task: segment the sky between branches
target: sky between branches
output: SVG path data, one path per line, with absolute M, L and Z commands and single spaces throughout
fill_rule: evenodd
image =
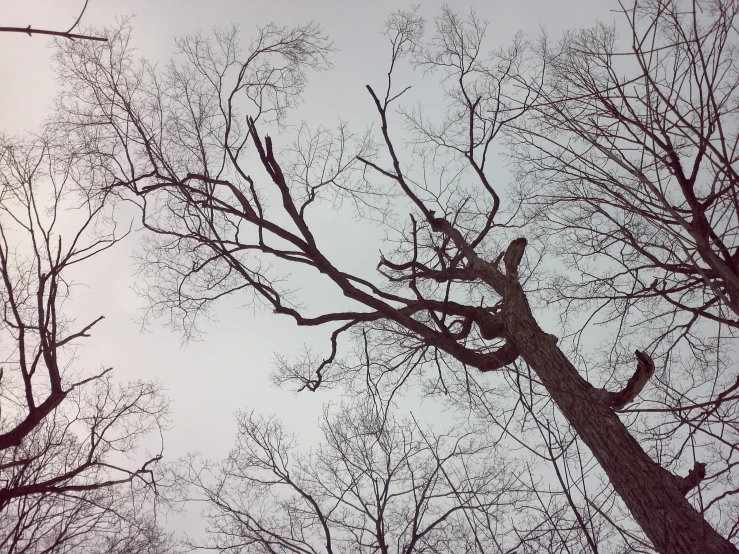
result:
M 223 457 L 232 446 L 236 429 L 234 413 L 241 408 L 278 416 L 306 442 L 318 437 L 317 424 L 323 403 L 336 400 L 335 392 L 299 393 L 274 387 L 268 377 L 274 354 L 297 355 L 305 344 L 323 352 L 328 346 L 324 329 L 298 329 L 290 319 L 242 308 L 232 297 L 219 305 L 203 339 L 183 347 L 179 335 L 158 325 L 141 332 L 137 299 L 131 288 L 134 273 L 129 256 L 136 245 L 135 238 L 95 259 L 73 277 L 79 285 L 68 309 L 82 321 L 104 315 L 106 319 L 78 352 L 78 362 L 88 369 L 113 365 L 117 380 L 154 377 L 164 385 L 172 401 L 173 427 L 165 437 L 165 456 L 170 460 L 196 450 L 215 460 Z M 91 0 L 83 19 L 84 26 L 100 27 L 114 25 L 117 17 L 133 15 L 134 42 L 138 54 L 164 64 L 174 49 L 175 36 L 238 24 L 246 43 L 256 26 L 272 22 L 288 26 L 312 21 L 319 22 L 337 50 L 331 57 L 334 67 L 330 71 L 313 74 L 301 107 L 292 114 L 290 122 L 332 127 L 342 119 L 358 132 L 375 122 L 373 107 L 364 85 L 384 82 L 389 50 L 382 32 L 384 18 L 397 9 L 411 7 L 391 0 L 209 0 Z M 49 112 L 56 85 L 50 59 L 52 41 L 47 37 L 0 33 L 0 132 L 10 135 L 37 132 Z M 564 29 L 590 25 L 598 18 L 610 23 L 613 19 L 606 2 L 525 0 L 509 1 L 456 1 L 450 6 L 462 14 L 472 9 L 488 23 L 488 47 L 506 46 L 518 30 L 535 37 L 542 25 L 555 38 Z M 366 274 L 374 269 L 382 236 L 377 228 L 355 222 L 350 213 L 333 215 L 315 229 L 326 252 L 342 259 L 346 268 Z M 68 0 L 0 0 L 0 25 L 65 30 L 74 22 L 84 2 Z M 412 104 L 433 97 L 433 91 L 425 90 L 419 76 L 406 71 L 398 76 L 414 86 L 408 100 Z M 438 15 L 443 2 L 435 0 L 422 3 L 421 12 L 429 21 Z M 501 163 L 497 177 L 509 179 Z M 430 406 L 414 406 L 414 410 L 434 412 Z M 314 296 L 321 302 L 320 288 L 315 288 Z M 310 274 L 303 285 L 311 289 Z

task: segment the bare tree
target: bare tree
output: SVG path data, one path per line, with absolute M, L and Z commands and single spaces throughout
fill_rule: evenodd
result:
M 180 551 L 172 535 L 164 532 L 157 524 L 156 515 L 148 501 L 146 491 L 116 487 L 99 487 L 87 491 L 63 494 L 47 493 L 26 496 L 10 505 L 2 514 L 0 521 L 0 548 L 7 554 L 73 553 L 96 554 L 112 553 L 119 554 L 174 554 Z
M 622 39 L 614 27 L 603 25 L 571 33 L 555 45 L 543 38 L 536 51 L 547 67 L 546 77 L 530 87 L 537 100 L 531 111 L 511 128 L 512 156 L 532 224 L 530 233 L 556 238 L 546 241 L 560 258 L 556 275 L 547 285 L 547 300 L 560 303 L 563 324 L 584 364 L 590 354 L 606 369 L 599 378 L 603 384 L 627 378 L 625 364 L 633 349 L 649 350 L 659 371 L 633 377 L 649 386 L 641 392 L 641 402 L 623 413 L 638 415 L 631 429 L 661 465 L 675 468 L 696 462 L 689 475 L 702 486 L 694 491 L 696 505 L 732 540 L 737 536 L 737 477 L 733 462 L 737 441 L 737 382 L 735 355 L 739 308 L 737 297 L 739 250 L 736 158 L 738 137 L 736 95 L 739 88 L 735 26 L 738 6 L 733 2 L 703 3 L 648 1 L 621 8 L 626 31 Z M 613 333 L 597 352 L 588 348 L 594 325 Z
M 296 449 L 296 437 L 289 434 L 278 420 L 247 413 L 239 414 L 237 446 L 223 463 L 212 467 L 195 457 L 190 458 L 188 481 L 194 486 L 195 498 L 206 505 L 209 542 L 202 546 L 222 552 L 394 552 L 408 554 L 418 552 L 514 552 L 525 540 L 525 534 L 516 536 L 510 528 L 502 533 L 506 521 L 514 516 L 518 498 L 516 476 L 487 434 L 471 426 L 438 436 L 412 419 L 395 422 L 392 417 L 380 417 L 371 404 L 344 406 L 334 414 L 324 413 L 322 444 L 307 453 Z
M 393 14 L 386 25 L 391 47 L 390 67 L 382 89 L 366 86 L 380 123 L 380 150 L 361 140 L 354 158 L 347 153 L 352 144 L 345 133 L 325 147 L 278 154 L 270 137 L 259 134 L 256 118 L 272 112 L 279 121 L 305 85 L 305 68 L 319 66 L 326 51 L 316 28 L 265 28 L 241 58 L 232 33 L 216 35 L 215 43 L 196 37 L 180 41 L 180 60 L 162 71 L 134 63 L 127 53 L 128 33 L 111 33 L 111 45 L 61 43 L 57 61 L 68 91 L 60 98 L 60 127 L 97 172 L 97 192 L 115 192 L 140 204 L 143 225 L 152 232 L 142 271 L 151 280 L 147 293 L 155 315 L 166 314 L 189 333 L 210 303 L 232 293 L 251 292 L 257 301 L 305 326 L 331 326 L 330 354 L 282 364 L 278 373 L 313 391 L 325 381 L 352 374 L 393 392 L 421 373 L 432 390 L 474 399 L 507 436 L 526 449 L 532 416 L 543 435 L 538 453 L 556 464 L 583 443 L 607 479 L 606 499 L 594 504 L 583 479 L 557 474 L 564 491 L 582 491 L 582 498 L 566 495 L 567 507 L 592 552 L 599 551 L 595 518 L 606 520 L 639 551 L 652 547 L 662 553 L 735 552 L 723 521 L 697 510 L 686 497 L 705 478 L 705 466 L 697 461 L 687 475 L 679 475 L 652 457 L 635 422 L 618 414 L 642 392 L 656 370 L 650 333 L 643 332 L 631 377 L 608 381 L 575 368 L 568 348 L 538 325 L 529 300 L 538 298 L 541 257 L 516 230 L 521 203 L 508 202 L 488 176 L 496 138 L 509 128 L 538 149 L 532 125 L 562 102 L 584 100 L 562 84 L 563 97 L 551 98 L 548 54 L 540 65 L 522 40 L 486 56 L 482 48 L 486 25 L 473 14 L 466 20 L 445 9 L 429 42 L 423 39 L 424 22 L 415 11 Z M 378 262 L 381 278 L 349 274 L 319 246 L 312 218 L 323 200 L 349 199 L 383 224 L 396 248 Z M 699 218 L 699 209 L 659 207 L 689 224 L 676 229 L 695 272 L 675 271 L 671 276 L 716 297 L 697 304 L 685 298 L 672 305 L 682 314 L 695 310 L 707 319 L 725 317 L 731 301 L 729 262 L 710 233 L 702 236 L 686 218 Z M 690 40 L 678 37 L 671 43 L 679 52 L 684 43 L 708 45 L 695 37 L 718 37 L 714 52 L 725 64 L 705 63 L 723 75 L 734 75 L 736 67 L 729 44 L 720 35 L 733 33 L 732 12 L 721 2 L 706 2 L 704 13 L 718 24 L 697 27 L 699 4 L 654 12 L 655 29 L 683 29 Z M 436 122 L 420 109 L 400 111 L 411 133 L 413 147 L 403 151 L 398 145 L 393 108 L 409 88 L 395 85 L 397 70 L 406 59 L 441 77 L 448 94 L 444 119 Z M 605 159 L 596 168 L 619 163 L 627 181 L 615 175 L 605 184 L 614 192 L 644 179 L 660 189 L 640 168 L 629 174 L 629 164 L 598 141 L 621 137 L 643 162 L 655 135 L 670 136 L 681 123 L 670 116 L 667 130 L 656 132 L 668 120 L 645 115 L 633 140 L 624 121 L 610 126 L 605 114 L 591 123 L 609 131 L 582 149 L 584 161 L 594 147 Z M 352 305 L 344 310 L 312 312 L 298 303 L 276 270 L 294 267 L 314 268 Z M 553 65 L 573 78 L 600 53 L 589 43 Z M 722 154 L 729 162 L 714 171 L 714 196 L 733 197 L 731 138 Z M 593 115 L 576 111 L 569 127 L 587 138 Z M 657 63 L 642 70 L 658 80 L 675 65 Z M 623 506 L 643 532 L 615 520 Z M 676 395 L 662 399 L 676 415 L 685 412 Z M 341 350 L 341 336 L 355 337 L 356 354 Z M 723 443 L 731 454 L 733 445 L 715 432 L 704 449 Z M 266 184 L 253 175 L 252 151 L 266 174 Z M 653 294 L 669 304 L 681 291 L 658 293 L 659 277 Z M 631 239 L 637 251 L 642 237 L 654 237 L 646 226 Z M 685 62 L 684 67 L 711 81 L 703 66 Z M 702 239 L 720 250 L 699 254 L 695 248 Z M 712 399 L 728 402 L 731 390 L 714 389 Z M 713 400 L 689 406 L 715 414 Z M 681 104 L 675 112 L 690 120 L 698 115 Z M 648 57 L 671 47 L 650 44 Z M 716 267 L 700 265 L 697 255 L 710 257 Z M 725 237 L 733 234 L 733 222 L 719 228 Z M 692 142 L 708 152 L 716 141 Z M 510 404 L 498 410 L 489 408 L 498 398 Z M 712 281 L 707 270 L 720 271 L 723 281 Z M 582 78 L 601 92 L 603 81 Z M 243 127 L 243 109 L 255 112 Z M 394 194 L 398 199 L 388 206 L 380 200 Z M 685 92 L 679 85 L 672 98 L 683 98 Z M 659 112 L 670 102 L 654 99 Z M 570 427 L 558 432 L 557 417 Z M 713 164 L 704 153 L 696 162 Z M 594 469 L 580 467 L 582 477 Z M 647 48 L 636 39 L 633 48 Z M 555 163 L 572 157 L 566 152 Z
M 167 403 L 156 383 L 114 384 L 110 368 L 90 374 L 75 369 L 75 347 L 103 317 L 81 326 L 64 314 L 63 305 L 71 293 L 70 273 L 75 267 L 114 245 L 122 236 L 109 219 L 109 207 L 81 194 L 80 178 L 73 159 L 62 158 L 56 145 L 44 139 L 21 141 L 3 138 L 0 144 L 0 285 L 3 311 L 0 326 L 3 346 L 0 393 L 0 548 L 5 552 L 60 552 L 79 548 L 93 539 L 92 531 L 109 532 L 115 524 L 117 512 L 154 494 L 153 469 L 161 453 L 136 452 L 144 436 L 161 431 L 167 416 Z

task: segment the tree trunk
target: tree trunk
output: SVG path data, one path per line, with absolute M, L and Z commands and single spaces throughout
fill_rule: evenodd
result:
M 556 344 L 552 336 L 544 332 L 535 321 L 524 292 L 518 281 L 508 277 L 505 295 L 505 325 L 508 338 L 519 351 L 521 356 L 533 369 L 560 410 L 592 452 L 606 473 L 612 485 L 657 550 L 664 554 L 725 554 L 739 552 L 732 544 L 713 529 L 685 498 L 679 487 L 681 479 L 652 460 L 630 433 L 614 411 L 602 400 L 600 391 L 584 380 Z

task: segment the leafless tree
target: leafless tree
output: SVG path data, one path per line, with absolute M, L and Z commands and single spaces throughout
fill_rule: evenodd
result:
M 739 488 L 734 462 L 737 440 L 737 370 L 735 359 L 738 317 L 739 251 L 736 159 L 738 134 L 736 97 L 739 84 L 735 2 L 692 2 L 646 1 L 622 8 L 623 39 L 614 27 L 603 25 L 570 33 L 554 45 L 544 37 L 537 46 L 537 54 L 547 67 L 546 77 L 530 89 L 538 100 L 525 117 L 510 128 L 511 154 L 531 222 L 530 235 L 543 234 L 560 262 L 547 287 L 547 301 L 558 303 L 570 345 L 585 365 L 591 356 L 604 370 L 598 378 L 603 385 L 627 378 L 625 364 L 630 350 L 648 350 L 659 368 L 638 402 L 623 413 L 632 420 L 632 430 L 663 467 L 679 467 L 696 461 L 691 474 L 702 482 L 693 499 L 727 537 L 736 538 L 739 508 L 735 496 Z M 607 342 L 594 341 L 593 327 L 610 331 Z
M 165 532 L 157 524 L 156 516 L 148 502 L 145 491 L 108 487 L 102 487 L 86 491 L 62 495 L 51 493 L 27 496 L 15 502 L 4 512 L 0 522 L 0 548 L 7 554 L 73 553 L 96 554 L 112 553 L 119 554 L 174 554 L 181 551 L 173 536 Z
M 103 317 L 79 326 L 62 309 L 71 292 L 70 273 L 80 264 L 110 248 L 124 235 L 116 231 L 107 206 L 82 193 L 79 174 L 73 159 L 63 158 L 54 144 L 45 139 L 14 140 L 3 138 L 0 142 L 0 286 L 3 310 L 0 326 L 3 347 L 0 387 L 0 550 L 4 552 L 54 552 L 79 551 L 96 537 L 92 532 L 111 533 L 118 513 L 154 493 L 153 469 L 161 455 L 136 451 L 145 435 L 160 432 L 166 422 L 167 403 L 156 383 L 114 384 L 110 368 L 88 374 L 76 368 L 75 347 Z
M 303 325 L 332 327 L 328 356 L 282 363 L 277 373 L 313 391 L 324 382 L 353 375 L 393 392 L 419 374 L 431 390 L 475 401 L 501 431 L 523 449 L 538 440 L 530 429 L 542 431 L 535 451 L 561 470 L 584 459 L 577 480 L 558 472 L 569 512 L 592 552 L 599 552 L 597 518 L 603 518 L 638 552 L 653 548 L 662 553 L 731 552 L 735 514 L 705 512 L 700 493 L 707 467 L 697 459 L 689 472 L 673 464 L 684 450 L 663 458 L 653 452 L 641 429 L 652 420 L 621 412 L 653 381 L 669 383 L 674 362 L 660 346 L 686 336 L 681 319 L 661 318 L 675 329 L 660 331 L 656 344 L 651 329 L 636 330 L 635 367 L 626 378 L 606 359 L 596 368 L 537 324 L 530 301 L 537 300 L 549 280 L 540 266 L 547 251 L 529 247 L 521 232 L 531 233 L 531 244 L 572 253 L 587 263 L 590 253 L 627 256 L 633 284 L 642 258 L 656 283 L 640 296 L 668 303 L 673 314 L 706 319 L 730 328 L 734 268 L 732 248 L 733 138 L 714 121 L 725 116 L 733 123 L 735 62 L 729 37 L 734 33 L 732 2 L 650 3 L 623 10 L 634 36 L 635 59 L 657 60 L 636 76 L 646 96 L 625 91 L 611 110 L 608 95 L 624 82 L 599 66 L 606 30 L 572 35 L 554 56 L 542 44 L 530 51 L 523 39 L 488 55 L 482 50 L 486 24 L 473 15 L 466 19 L 444 9 L 429 40 L 423 39 L 424 23 L 416 11 L 394 13 L 386 23 L 392 61 L 381 89 L 366 87 L 380 123 L 379 149 L 363 139 L 354 148 L 345 131 L 329 142 L 297 139 L 297 157 L 277 152 L 271 138 L 260 134 L 270 113 L 280 122 L 305 85 L 305 69 L 323 65 L 326 47 L 317 28 L 264 28 L 242 56 L 231 33 L 217 35 L 214 42 L 196 36 L 180 41 L 180 58 L 162 71 L 130 59 L 126 31 L 112 32 L 110 45 L 62 43 L 56 60 L 67 91 L 60 99 L 60 128 L 96 173 L 96 192 L 119 195 L 139 204 L 152 239 L 142 257 L 153 314 L 167 315 L 189 333 L 212 302 L 229 294 L 250 292 L 255 300 Z M 523 158 L 519 177 L 546 174 L 557 185 L 587 187 L 580 197 L 575 190 L 539 210 L 558 223 L 556 207 L 599 210 L 591 229 L 599 233 L 582 253 L 556 234 L 545 242 L 526 208 L 534 193 L 509 202 L 489 176 L 497 139 L 507 130 L 521 143 L 512 153 Z M 329 257 L 313 233 L 321 202 L 346 199 L 384 226 L 396 248 L 380 257 L 379 276 L 347 274 L 339 257 Z M 674 394 L 661 398 L 675 417 L 696 410 L 714 429 L 696 451 L 724 448 L 726 468 L 733 467 L 733 441 L 717 429 L 731 419 L 717 419 L 733 409 L 732 389 L 702 386 L 708 400 L 685 399 L 683 385 L 669 384 Z M 421 109 L 392 110 L 409 88 L 396 85 L 398 68 L 407 60 L 441 78 L 447 94 L 444 116 L 438 121 Z M 313 268 L 351 303 L 346 309 L 309 311 L 280 278 L 280 268 Z M 689 165 L 708 168 L 707 192 L 699 193 L 677 173 L 681 147 L 700 151 Z M 702 111 L 683 102 L 715 82 L 721 103 Z M 641 41 L 634 14 L 653 15 L 648 31 L 673 42 Z M 606 278 L 583 288 L 587 291 L 622 286 L 621 274 L 599 265 Z M 595 465 L 607 481 L 596 502 L 586 488 Z M 412 147 L 401 150 L 396 117 L 405 123 Z M 658 92 L 668 71 L 676 71 L 672 96 Z M 580 138 L 556 143 L 548 159 L 547 140 L 558 140 L 557 128 Z M 673 180 L 686 196 L 680 200 L 659 191 Z M 664 142 L 677 132 L 692 135 L 694 127 L 708 136 Z M 701 211 L 716 209 L 714 237 Z M 356 352 L 341 347 L 342 336 L 355 337 Z M 579 219 L 564 224 L 578 242 Z M 624 188 L 634 191 L 636 199 L 614 200 Z M 263 177 L 255 177 L 251 154 L 262 164 Z M 704 379 L 699 366 L 686 372 L 691 379 Z M 624 107 L 626 101 L 641 102 L 634 113 Z M 552 136 L 536 136 L 537 124 L 550 131 Z M 592 87 L 581 93 L 567 79 Z M 623 509 L 641 529 L 623 522 Z M 669 247 L 675 268 L 662 261 Z M 680 425 L 695 429 L 695 415 Z M 655 216 L 634 215 L 633 205 Z M 578 277 L 589 269 L 571 264 Z M 680 63 L 664 61 L 672 50 Z M 586 291 L 584 301 L 602 301 Z M 657 362 L 665 368 L 654 381 Z M 613 123 L 613 109 L 625 118 Z M 572 456 L 581 447 L 591 454 Z
M 194 487 L 195 498 L 206 505 L 209 540 L 205 547 L 222 552 L 395 552 L 408 554 L 418 552 L 514 552 L 525 538 L 514 534 L 505 522 L 514 516 L 517 499 L 516 476 L 487 434 L 470 426 L 450 434 L 436 435 L 413 419 L 397 422 L 376 412 L 371 404 L 345 406 L 332 415 L 326 409 L 322 425 L 323 439 L 319 446 L 307 453 L 296 449 L 296 437 L 289 434 L 278 420 L 243 412 L 238 418 L 237 446 L 222 464 L 211 466 L 192 456 L 187 479 Z

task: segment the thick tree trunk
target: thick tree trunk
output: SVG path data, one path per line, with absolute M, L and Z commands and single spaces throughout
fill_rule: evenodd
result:
M 498 266 L 500 258 L 492 263 L 482 259 L 467 243 L 460 232 L 443 219 L 431 219 L 432 229 L 447 234 L 468 259 L 471 269 L 503 298 L 503 323 L 505 339 L 532 368 L 562 413 L 591 451 L 607 475 L 612 485 L 658 552 L 665 554 L 731 554 L 739 552 L 730 542 L 719 534 L 684 498 L 684 479 L 676 476 L 652 460 L 630 433 L 607 401 L 608 395 L 588 383 L 556 345 L 556 338 L 541 329 L 534 318 L 524 291 L 518 280 L 518 267 L 523 257 L 527 241 L 522 238 L 512 240 L 503 257 L 506 273 L 502 273 Z
M 664 554 L 721 554 L 736 553 L 737 549 L 726 539 L 714 530 L 686 499 L 680 489 L 681 478 L 674 475 L 651 459 L 630 433 L 614 411 L 603 401 L 602 392 L 585 381 L 556 344 L 552 336 L 544 332 L 535 321 L 522 288 L 517 280 L 509 278 L 506 286 L 504 318 L 507 336 L 537 375 L 560 410 L 592 452 L 608 476 L 614 488 L 658 551 Z

